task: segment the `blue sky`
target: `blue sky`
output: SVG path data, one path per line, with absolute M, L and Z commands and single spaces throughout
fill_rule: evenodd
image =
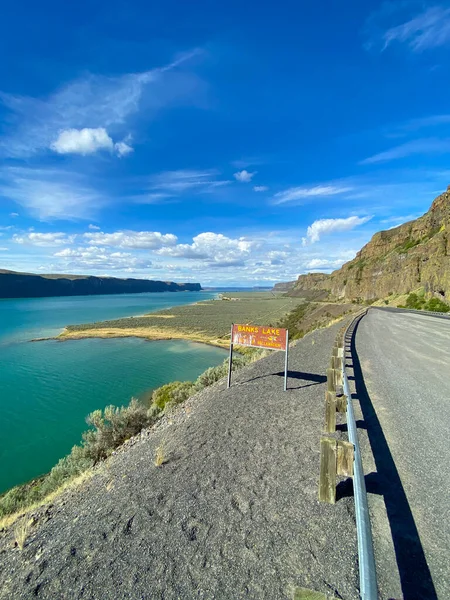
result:
M 111 0 L 70 3 L 18 1 L 3 5 L 0 26 L 0 65 L 0 267 L 22 271 L 103 274 L 181 281 L 199 281 L 205 285 L 269 285 L 311 271 L 331 271 L 350 259 L 373 234 L 421 215 L 450 182 L 450 79 L 450 3 L 411 0 L 380 3 L 374 0 L 273 2 L 166 1 L 159 3 Z

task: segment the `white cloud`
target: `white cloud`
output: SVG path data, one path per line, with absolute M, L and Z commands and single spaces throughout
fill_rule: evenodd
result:
M 320 185 L 312 187 L 293 187 L 281 192 L 278 192 L 274 197 L 274 203 L 279 204 L 307 199 L 308 198 L 332 196 L 346 193 L 352 191 L 353 187 L 332 185 L 326 184 L 328 185 Z
M 176 69 L 199 51 L 184 54 L 166 66 L 139 73 L 127 73 L 117 77 L 90 75 L 67 84 L 45 99 L 19 96 L 0 92 L 0 100 L 11 113 L 9 120 L 10 126 L 9 134 L 5 134 L 0 142 L 0 151 L 5 155 L 15 157 L 28 157 L 50 147 L 60 133 L 67 130 L 97 129 L 102 128 L 113 133 L 126 133 L 129 128 L 125 125 L 133 115 L 144 109 L 146 118 L 151 119 L 161 109 L 171 104 L 185 103 L 197 97 L 202 85 L 201 81 L 193 75 Z M 126 140 L 118 143 L 116 151 L 121 155 L 130 151 L 123 144 L 127 145 Z
M 148 193 L 144 192 L 144 193 L 132 195 L 127 197 L 128 200 L 133 202 L 137 204 L 158 204 L 165 200 L 172 198 L 171 202 L 173 202 L 173 193 L 161 193 L 163 192 Z
M 323 259 L 313 259 L 305 264 L 307 269 L 327 270 L 332 269 L 340 268 L 344 262 L 339 259 L 335 260 Z
M 92 224 L 89 224 L 88 227 L 88 229 L 93 230 L 100 230 L 100 227 L 96 225 Z
M 170 234 L 162 234 L 159 232 L 142 231 L 140 232 L 127 230 L 110 233 L 97 232 L 95 233 L 86 233 L 82 235 L 89 243 L 99 246 L 107 246 L 120 248 L 141 249 L 158 249 L 167 246 L 174 246 L 177 241 L 177 236 Z
M 450 124 L 450 114 L 441 114 L 437 115 L 432 115 L 425 117 L 418 118 L 409 120 L 408 122 L 403 124 L 400 128 L 402 130 L 407 130 L 407 131 L 430 127 Z
M 203 171 L 187 169 L 169 171 L 160 173 L 152 177 L 150 181 L 151 190 L 161 190 L 165 193 L 173 194 L 177 194 L 194 189 L 204 192 L 208 192 L 231 183 L 227 180 L 216 179 L 219 173 L 215 169 L 203 170 Z
M 290 255 L 290 253 L 285 251 L 270 251 L 267 253 L 267 257 L 270 261 L 270 265 L 280 265 L 284 264 Z
M 68 129 L 60 132 L 57 139 L 50 144 L 51 149 L 60 154 L 64 154 L 75 153 L 85 155 L 94 153 L 102 149 L 112 151 L 114 147 L 113 141 L 105 129 L 103 127 L 94 129 L 90 128 L 76 129 Z
M 416 219 L 420 217 L 422 215 L 418 213 L 415 214 L 413 214 L 402 216 L 394 216 L 383 219 L 380 222 L 384 224 L 394 223 L 395 225 L 393 227 L 397 227 L 402 224 Z
M 117 153 L 119 157 L 125 156 L 130 153 L 134 151 L 134 150 L 130 145 L 123 141 L 114 144 L 114 148 Z
M 306 238 L 302 238 L 302 244 L 305 245 L 308 243 L 315 243 L 319 241 L 322 235 L 326 235 L 331 233 L 338 232 L 347 231 L 365 223 L 371 219 L 371 217 L 362 217 L 352 216 L 347 218 L 327 219 L 321 219 L 314 222 L 308 227 Z
M 257 242 L 248 240 L 242 237 L 236 239 L 230 238 L 222 234 L 218 234 L 210 232 L 206 232 L 200 234 L 193 238 L 193 244 L 179 244 L 173 247 L 163 248 L 157 251 L 159 255 L 210 261 L 208 266 L 236 266 L 243 263 L 244 260 L 250 256 L 250 251 L 258 246 Z
M 87 185 L 83 175 L 67 171 L 52 169 L 45 169 L 22 167 L 7 167 L 0 171 L 0 194 L 14 201 L 28 210 L 33 217 L 42 220 L 69 220 L 83 218 L 91 218 L 98 209 L 105 204 L 105 199 L 94 189 Z
M 100 150 L 105 150 L 111 152 L 115 152 L 121 157 L 133 152 L 133 148 L 123 141 L 114 143 L 112 139 L 108 134 L 105 128 L 101 127 L 99 128 L 68 129 L 60 132 L 56 140 L 50 144 L 50 148 L 54 151 L 60 154 L 78 154 L 85 155 L 92 154 Z
M 414 52 L 421 52 L 428 49 L 446 45 L 450 43 L 450 8 L 435 6 L 428 8 L 421 13 L 397 26 L 389 28 L 383 35 L 383 40 L 384 44 L 382 50 L 384 50 L 394 42 L 406 43 Z
M 427 138 L 408 142 L 372 156 L 363 160 L 360 164 L 370 164 L 399 159 L 412 155 L 429 154 L 445 154 L 450 152 L 450 139 Z
M 10 217 L 15 218 L 19 216 L 19 214 L 15 212 L 11 212 L 13 213 L 10 213 Z
M 12 240 L 16 243 L 24 245 L 30 245 L 42 247 L 50 247 L 59 246 L 73 242 L 75 236 L 69 236 L 66 234 L 61 232 L 51 233 L 43 233 L 34 232 L 26 234 L 14 234 Z
M 147 258 L 137 257 L 130 253 L 122 252 L 109 252 L 103 248 L 92 246 L 91 247 L 67 248 L 55 253 L 54 257 L 61 259 L 63 268 L 67 269 L 84 270 L 82 269 L 94 270 L 103 269 L 112 270 L 133 271 L 137 269 L 146 269 L 151 267 L 152 261 Z
M 239 171 L 234 174 L 235 179 L 240 182 L 244 182 L 246 183 L 250 182 L 256 173 L 257 172 L 248 172 L 248 171 L 244 169 L 241 171 Z
M 268 190 L 269 189 L 268 186 L 260 185 L 262 186 L 255 186 L 253 187 L 253 191 L 258 192 L 264 192 Z

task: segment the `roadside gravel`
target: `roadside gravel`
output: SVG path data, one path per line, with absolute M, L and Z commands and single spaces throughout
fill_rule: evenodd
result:
M 353 499 L 345 496 L 334 506 L 318 504 L 319 443 L 324 413 L 325 375 L 338 325 L 306 335 L 290 352 L 289 392 L 283 393 L 283 353 L 275 353 L 237 373 L 229 391 L 223 381 L 192 398 L 175 413 L 164 418 L 158 426 L 134 438 L 95 471 L 94 477 L 77 490 L 67 492 L 51 506 L 37 512 L 23 551 L 14 546 L 14 530 L 0 533 L 0 599 L 28 598 L 101 600 L 136 599 L 293 599 L 296 587 L 310 588 L 338 598 L 358 599 L 357 554 Z M 167 462 L 158 468 L 154 464 L 156 449 L 162 447 Z

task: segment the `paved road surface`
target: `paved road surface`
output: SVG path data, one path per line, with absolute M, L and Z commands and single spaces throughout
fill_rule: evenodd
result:
M 358 326 L 354 344 L 356 351 L 354 361 L 356 386 L 377 471 L 377 478 L 368 477 L 368 487 L 375 483 L 374 491 L 382 496 L 370 495 L 370 504 L 374 522 L 375 548 L 379 568 L 392 573 L 380 573 L 380 586 L 386 588 L 401 580 L 395 591 L 384 589 L 383 597 L 399 597 L 399 592 L 406 599 L 433 598 L 450 599 L 450 445 L 449 441 L 450 411 L 450 321 L 421 314 L 402 313 L 371 309 Z M 390 563 L 387 536 L 382 535 L 382 510 L 388 519 L 396 560 Z M 396 561 L 400 575 L 394 575 Z

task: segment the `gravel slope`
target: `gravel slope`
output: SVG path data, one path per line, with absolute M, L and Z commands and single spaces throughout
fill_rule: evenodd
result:
M 377 472 L 377 496 L 369 495 L 375 536 L 375 549 L 383 598 L 400 596 L 406 599 L 435 598 L 446 600 L 450 597 L 450 506 L 448 496 L 448 483 L 450 479 L 450 446 L 448 442 L 448 425 L 450 421 L 450 320 L 417 313 L 371 309 L 358 326 L 356 337 L 356 355 L 361 367 L 367 394 L 360 397 L 363 407 L 363 415 L 367 425 L 370 444 L 365 446 L 365 465 L 369 464 L 372 453 L 375 459 L 374 468 Z
M 47 510 L 39 511 L 23 552 L 13 547 L 13 532 L 0 533 L 0 598 L 93 599 L 236 599 L 243 598 L 275 600 L 293 598 L 296 587 L 306 587 L 348 600 L 358 599 L 356 537 L 352 497 L 344 497 L 334 506 L 318 504 L 319 442 L 324 413 L 325 374 L 338 325 L 306 335 L 291 351 L 289 390 L 283 393 L 283 353 L 275 353 L 237 373 L 230 391 L 222 382 L 189 400 L 177 414 L 164 420 L 154 431 L 146 432 L 111 457 L 81 489 L 67 493 Z M 163 443 L 168 462 L 159 468 L 154 466 L 155 449 Z

